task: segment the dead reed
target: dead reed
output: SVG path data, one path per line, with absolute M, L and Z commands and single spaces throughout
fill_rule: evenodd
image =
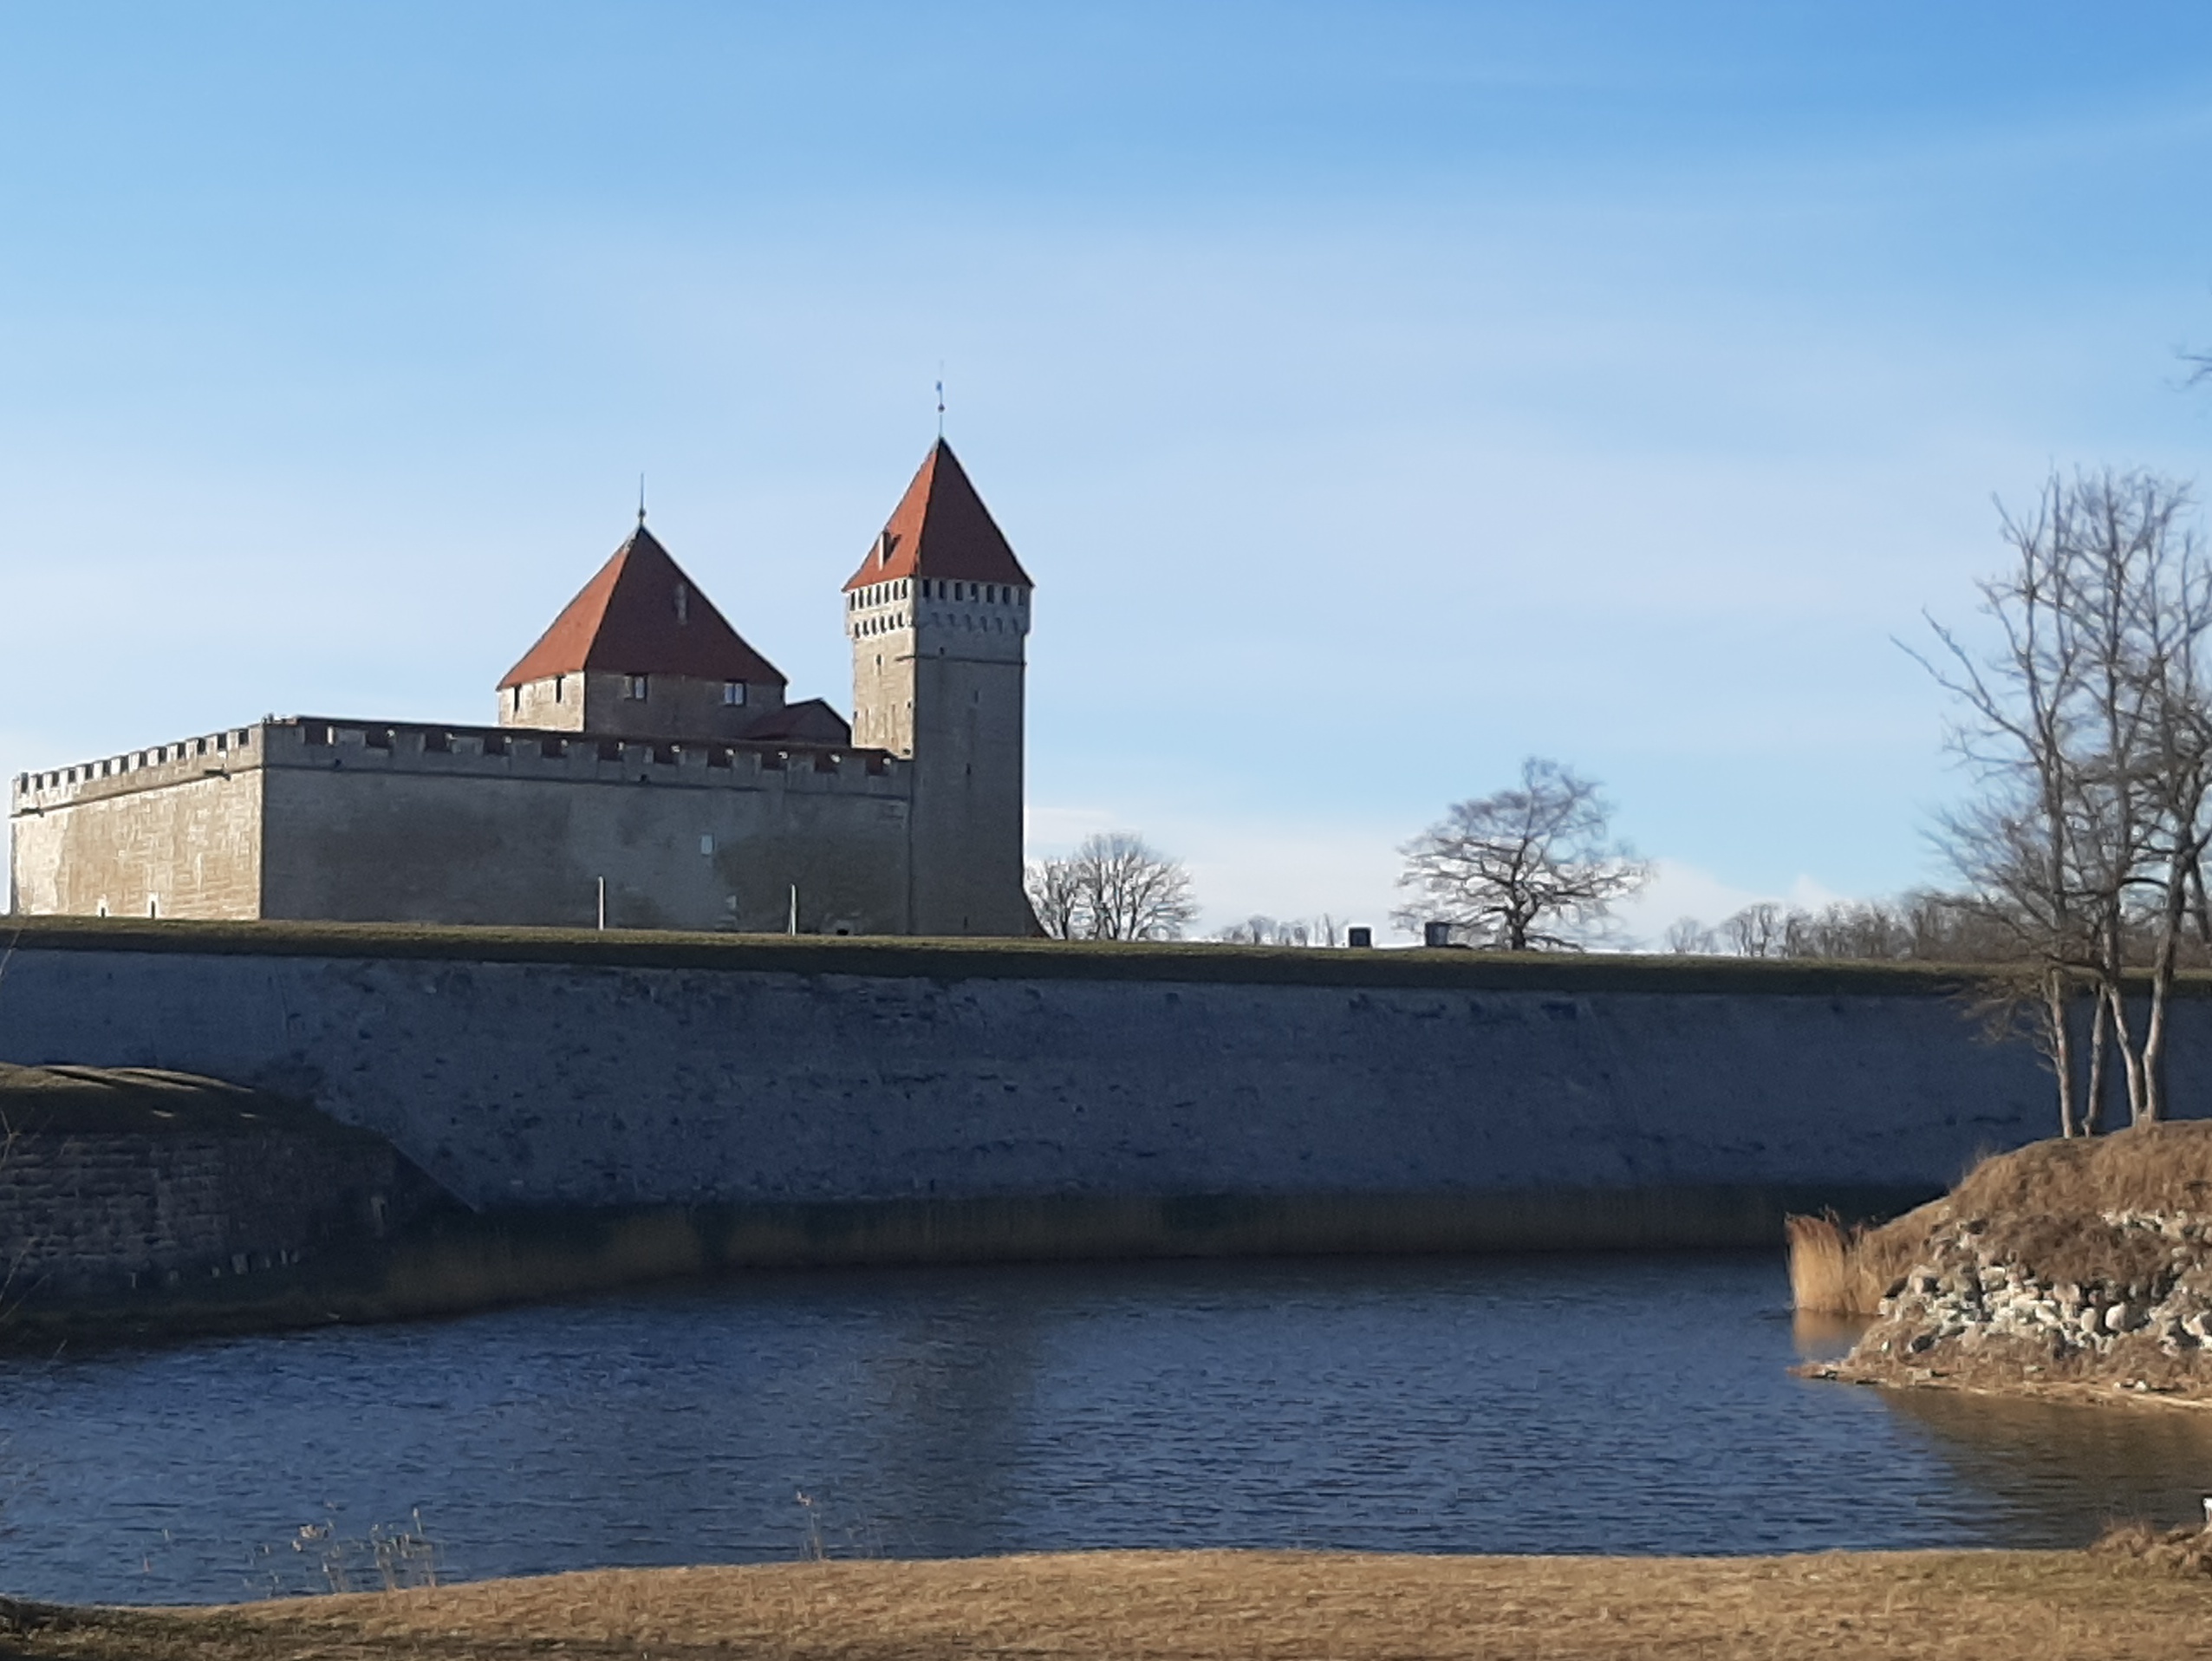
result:
M 1786 1219 L 1789 1271 L 1795 1309 L 1804 1313 L 1872 1318 L 1895 1280 L 1909 1268 L 1916 1237 L 1904 1231 L 1844 1225 L 1831 1214 L 1818 1216 L 1791 1216 Z

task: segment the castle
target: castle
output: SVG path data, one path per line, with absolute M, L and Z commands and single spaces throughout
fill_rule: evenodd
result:
M 1033 585 L 948 445 L 940 439 L 843 592 L 853 665 L 853 722 L 821 700 L 788 701 L 785 677 L 735 630 L 646 526 L 644 519 L 498 686 L 498 724 L 487 727 L 290 716 L 14 779 L 10 906 L 23 914 L 337 920 L 856 934 L 1011 936 L 1035 930 L 1022 884 L 1025 674 Z

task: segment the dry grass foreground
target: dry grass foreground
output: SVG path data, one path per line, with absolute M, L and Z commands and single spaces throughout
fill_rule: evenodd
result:
M 1197 1552 L 1090 1554 L 927 1562 L 856 1562 L 594 1573 L 207 1610 L 0 1612 L 0 1652 L 78 1661 L 368 1661 L 371 1658 L 756 1658 L 849 1661 L 959 1657 L 1272 1658 L 1492 1658 L 1532 1661 L 1686 1658 L 2066 1658 L 2069 1661 L 2150 1661 L 2212 1655 L 2212 1578 L 2135 1552 L 1825 1554 L 1763 1559 L 1506 1558 Z

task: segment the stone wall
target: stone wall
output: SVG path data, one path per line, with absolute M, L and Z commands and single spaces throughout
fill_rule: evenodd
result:
M 72 1069 L 64 1076 L 0 1065 L 0 1309 L 79 1302 L 265 1274 L 327 1257 L 343 1257 L 400 1229 L 436 1196 L 434 1189 L 381 1137 L 342 1126 L 310 1111 L 205 1080 Z
M 36 914 L 241 920 L 260 915 L 262 773 L 257 770 L 231 772 L 220 758 L 168 763 L 88 788 L 72 804 L 20 811 L 12 822 L 11 883 L 16 909 Z M 153 788 L 130 782 L 156 772 L 163 776 Z
M 1545 1194 L 1753 1193 L 1935 1192 L 1980 1154 L 2049 1134 L 2052 1089 L 2027 1047 L 1983 1043 L 1953 982 L 1935 973 L 1584 960 L 1506 961 L 1463 953 L 1285 953 L 1006 943 L 978 947 L 383 930 L 73 925 L 27 928 L 0 992 L 0 1058 L 173 1066 L 309 1096 L 333 1116 L 381 1135 L 473 1206 L 784 1206 L 1357 1195 L 1382 1204 Z M 2172 1093 L 2184 1115 L 2205 1111 L 2212 1008 L 2194 987 L 2176 1012 Z
M 498 724 L 511 727 L 728 740 L 742 739 L 746 729 L 784 707 L 784 687 L 777 681 L 745 683 L 740 703 L 731 704 L 725 696 L 725 682 L 664 674 L 647 676 L 644 700 L 629 697 L 631 675 L 593 670 L 571 673 L 524 683 L 503 691 L 498 697 Z
M 291 719 L 17 778 L 12 791 L 11 904 L 27 915 L 408 921 L 576 927 L 596 922 L 599 879 L 608 883 L 608 922 L 620 927 L 784 930 L 796 886 L 803 931 L 901 934 L 910 926 L 908 767 L 878 754 L 801 744 L 675 744 L 546 733 Z M 1018 867 L 1001 883 L 1019 901 Z
M 6 1298 L 40 1302 L 268 1272 L 308 1259 L 338 1241 L 373 1240 L 397 1223 L 389 1212 L 393 1190 L 401 1187 L 395 1155 L 368 1141 L 348 1145 L 283 1134 L 250 1138 L 202 1134 L 165 1137 L 128 1134 L 18 1137 L 0 1170 L 0 1251 L 9 1269 Z
M 797 886 L 802 929 L 896 934 L 906 924 L 906 803 L 902 780 L 873 791 L 857 756 L 823 772 L 805 751 L 781 758 L 740 751 L 729 769 L 710 769 L 704 756 L 654 762 L 649 746 L 628 746 L 637 755 L 608 778 L 454 774 L 361 765 L 270 768 L 266 777 L 264 917 L 585 926 L 595 923 L 598 878 L 605 877 L 610 927 L 782 931 Z

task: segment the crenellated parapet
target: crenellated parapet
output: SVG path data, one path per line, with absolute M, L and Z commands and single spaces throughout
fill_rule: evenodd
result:
M 257 724 L 120 753 L 60 768 L 16 775 L 11 785 L 11 816 L 43 812 L 87 800 L 98 799 L 185 783 L 206 777 L 221 777 L 259 764 L 261 726 Z
M 29 814 L 261 768 L 303 768 L 570 782 L 633 783 L 693 788 L 795 789 L 897 798 L 903 792 L 908 764 L 880 749 L 759 742 L 611 737 L 547 729 L 368 721 L 296 715 L 15 778 L 11 813 Z

